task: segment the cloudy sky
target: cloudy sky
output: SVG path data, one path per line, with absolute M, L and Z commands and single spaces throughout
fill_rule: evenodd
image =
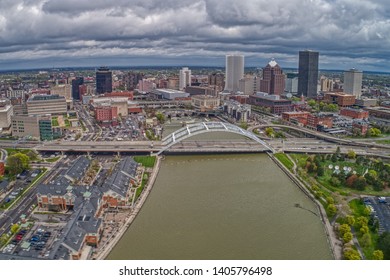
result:
M 240 53 L 245 55 L 246 66 L 264 67 L 271 58 L 275 58 L 282 67 L 298 67 L 298 50 L 309 49 L 320 51 L 320 69 L 345 69 L 353 67 L 365 70 L 390 71 L 390 6 L 387 0 L 208 0 L 7 0 L 0 0 L 0 70 L 39 67 L 84 66 L 114 65 L 123 66 L 162 65 L 187 65 L 224 66 L 224 56 L 229 53 Z

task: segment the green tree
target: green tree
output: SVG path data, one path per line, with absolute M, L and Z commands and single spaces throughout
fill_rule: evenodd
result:
M 365 191 L 366 184 L 367 186 L 366 179 L 362 176 L 360 176 L 354 181 L 353 186 L 355 189 L 363 191 L 364 189 Z
M 355 223 L 355 218 L 351 215 L 347 215 L 346 218 L 345 218 L 348 225 L 353 226 Z
M 390 259 L 390 232 L 384 232 L 378 239 L 377 248 L 383 252 L 385 261 Z
M 326 199 L 327 203 L 330 204 L 334 204 L 334 200 L 331 196 L 327 196 Z
M 35 151 L 31 150 L 26 154 L 29 158 L 31 162 L 32 161 L 33 161 L 38 159 L 38 155 Z
M 9 238 L 8 237 L 6 234 L 4 234 L 0 236 L 0 247 L 6 244 Z
M 362 236 L 360 244 L 364 247 L 370 247 L 372 242 L 371 241 L 371 235 L 368 233 L 364 233 L 366 234 L 362 234 L 364 235 Z
M 381 135 L 381 131 L 377 128 L 370 128 L 367 133 L 371 136 L 373 137 L 377 137 Z
M 344 233 L 351 232 L 351 229 L 349 225 L 347 224 L 342 224 L 341 226 L 340 224 L 339 230 L 340 236 L 344 236 L 346 234 Z
M 337 212 L 337 209 L 335 205 L 333 204 L 329 204 L 327 208 L 328 212 L 330 216 L 334 216 Z
M 336 186 L 336 187 L 341 185 L 341 184 L 340 180 L 336 177 L 331 177 L 330 180 L 329 180 L 332 186 Z
M 248 123 L 242 121 L 241 123 L 240 121 L 239 127 L 240 127 L 245 130 L 249 127 Z
M 11 230 L 12 234 L 14 234 L 19 230 L 20 226 L 18 224 L 14 224 L 11 226 Z
M 159 112 L 159 113 L 156 114 L 156 117 L 161 124 L 163 124 L 165 122 L 165 118 L 164 114 L 163 114 Z
M 347 155 L 349 159 L 355 159 L 356 157 L 356 152 L 355 152 L 352 150 L 348 151 L 348 154 Z
M 12 155 L 7 158 L 7 166 L 9 171 L 11 175 L 15 175 L 20 173 L 24 170 L 28 169 L 29 167 L 29 157 L 26 155 L 21 153 L 17 153 L 13 155 Z
M 368 226 L 368 218 L 363 216 L 359 216 L 356 221 L 357 228 L 359 229 L 364 226 Z
M 352 240 L 353 236 L 351 232 L 346 232 L 343 236 L 343 242 L 346 243 L 350 242 Z
M 324 167 L 321 165 L 319 165 L 317 169 L 317 176 L 320 177 L 324 175 L 325 171 Z
M 361 258 L 357 250 L 353 249 L 349 249 L 345 251 L 344 252 L 344 258 L 347 260 L 360 260 Z
M 314 99 L 310 99 L 307 103 L 311 108 L 312 106 L 312 108 L 316 106 L 316 101 Z
M 373 256 L 373 260 L 383 260 L 384 258 L 384 253 L 380 250 L 375 250 L 373 253 L 372 258 Z
M 360 231 L 363 235 L 368 233 L 370 231 L 368 227 L 368 226 L 365 225 L 361 227 L 360 230 Z
M 271 127 L 267 127 L 265 130 L 267 136 L 272 137 L 274 137 L 275 133 L 274 129 Z

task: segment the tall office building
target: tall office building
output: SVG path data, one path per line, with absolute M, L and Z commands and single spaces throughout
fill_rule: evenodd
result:
M 77 77 L 73 80 L 72 81 L 72 96 L 73 100 L 81 100 L 80 90 L 80 86 L 83 85 L 84 81 L 84 78 L 82 77 Z
M 225 86 L 225 90 L 233 92 L 237 92 L 239 89 L 239 80 L 243 78 L 244 74 L 244 56 L 242 55 L 226 55 L 226 65 Z
M 356 96 L 356 98 L 361 98 L 362 80 L 363 72 L 354 68 L 344 72 L 344 85 L 343 89 L 345 93 L 352 94 Z
M 298 73 L 288 73 L 286 74 L 285 83 L 285 92 L 292 93 L 292 94 L 296 94 L 298 91 Z
M 179 90 L 183 90 L 184 89 L 188 86 L 191 86 L 191 71 L 189 68 L 185 67 L 184 67 L 180 70 L 179 75 Z
M 263 78 L 260 83 L 260 90 L 261 92 L 265 92 L 270 94 L 279 95 L 283 93 L 284 92 L 285 84 L 285 76 L 281 68 L 277 63 L 276 61 L 272 59 L 263 70 Z
M 319 52 L 311 51 L 308 50 L 304 51 L 299 51 L 299 67 L 298 90 L 298 95 L 304 95 L 305 97 L 314 98 L 317 96 L 318 70 Z
M 102 94 L 112 92 L 112 72 L 106 67 L 100 67 L 96 73 L 96 93 L 98 94 Z

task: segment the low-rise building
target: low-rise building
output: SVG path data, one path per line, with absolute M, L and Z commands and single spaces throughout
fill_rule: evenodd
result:
M 355 104 L 355 105 L 363 108 L 366 107 L 373 107 L 377 106 L 378 102 L 378 100 L 377 99 L 369 98 L 364 98 L 360 99 L 356 99 Z
M 197 86 L 188 86 L 185 88 L 185 92 L 190 94 L 190 96 L 199 95 L 206 95 L 215 96 L 216 94 L 216 93 L 215 89 L 211 87 Z
M 361 120 L 354 120 L 352 124 L 352 129 L 354 133 L 359 132 L 357 133 L 363 136 L 366 135 L 367 132 L 369 128 L 369 123 L 367 121 Z
M 340 115 L 349 117 L 355 119 L 367 119 L 369 116 L 369 112 L 361 109 L 349 108 L 342 108 L 340 111 Z
M 64 96 L 56 95 L 49 95 L 37 94 L 39 95 L 34 95 L 29 98 L 26 103 L 27 105 L 27 109 L 28 115 L 40 115 L 51 114 L 55 115 L 62 114 L 67 114 L 67 104 L 66 100 Z
M 289 122 L 297 124 L 301 124 L 305 126 L 307 125 L 308 121 L 308 117 L 310 113 L 305 111 L 294 111 L 292 112 L 286 112 L 282 113 L 282 119 Z
M 376 117 L 377 118 L 386 120 L 390 120 L 390 108 L 384 107 L 371 107 L 365 109 L 369 112 L 370 116 Z
M 0 99 L 0 128 L 9 128 L 11 124 L 11 118 L 13 115 L 13 107 L 9 100 L 7 99 Z
M 119 207 L 123 207 L 132 204 L 131 196 L 134 190 L 133 186 L 138 186 L 142 183 L 143 170 L 141 166 L 137 163 L 136 163 L 132 157 L 126 157 L 117 164 L 113 172 L 106 180 L 102 187 L 103 191 L 102 201 L 103 207 L 115 208 Z
M 194 95 L 192 96 L 191 97 L 191 103 L 193 107 L 201 111 L 211 111 L 216 109 L 220 104 L 220 99 L 217 97 L 209 95 Z
M 117 125 L 118 114 L 117 111 L 117 107 L 113 107 L 106 105 L 108 106 L 99 105 L 94 108 L 95 119 L 101 124 L 104 125 Z
M 0 176 L 3 176 L 5 173 L 5 162 L 2 160 L 0 160 Z
M 356 97 L 357 96 L 340 92 L 328 92 L 324 94 L 324 102 L 325 102 L 329 104 L 336 104 L 341 107 L 347 107 L 355 105 Z
M 309 114 L 308 116 L 307 123 L 307 127 L 317 130 L 320 128 L 318 127 L 327 128 L 332 128 L 333 124 L 333 115 L 331 114 L 319 113 L 317 114 Z
M 181 98 L 185 98 L 189 97 L 190 94 L 182 91 L 171 89 L 154 89 L 152 92 L 158 99 L 162 99 L 173 100 Z
M 251 106 L 246 104 L 242 104 L 237 101 L 231 100 L 227 101 L 225 101 L 223 107 L 224 112 L 237 121 L 246 122 L 248 121 L 251 115 Z
M 40 135 L 39 122 L 40 117 L 36 115 L 15 115 L 11 117 L 12 121 L 12 135 L 18 137 L 31 137 L 36 139 L 40 139 Z
M 266 93 L 259 92 L 254 95 L 250 95 L 248 103 L 255 106 L 264 107 L 269 108 L 271 113 L 276 114 L 281 114 L 284 112 L 292 111 L 292 104 L 291 100 L 283 99 L 278 95 L 270 95 Z

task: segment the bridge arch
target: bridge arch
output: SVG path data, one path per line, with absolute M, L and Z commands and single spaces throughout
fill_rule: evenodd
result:
M 258 138 L 255 134 L 249 131 L 243 129 L 235 125 L 229 123 L 217 122 L 202 122 L 200 123 L 190 124 L 174 132 L 162 139 L 163 148 L 155 154 L 159 155 L 174 145 L 190 137 L 200 134 L 211 132 L 228 132 L 237 134 L 245 136 L 257 142 L 265 147 L 270 151 L 274 153 L 274 149 L 262 140 Z

